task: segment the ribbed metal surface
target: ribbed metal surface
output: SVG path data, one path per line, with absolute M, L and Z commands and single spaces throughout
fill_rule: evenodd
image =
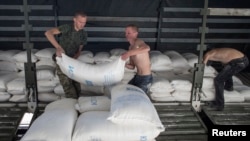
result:
M 156 139 L 158 141 L 167 141 L 165 140 L 172 141 L 170 140 L 176 141 L 180 141 L 184 140 L 189 141 L 206 141 L 207 139 L 207 130 L 203 123 L 192 109 L 190 105 L 155 105 L 156 108 L 160 118 L 166 129 L 166 130 L 159 135 Z
M 212 108 L 208 107 L 209 106 L 204 106 L 203 109 L 206 114 L 213 123 L 213 124 L 218 125 L 250 125 L 250 103 L 242 103 L 241 105 L 237 104 L 231 104 L 225 105 L 225 107 L 223 111 L 217 111 Z
M 27 108 L 15 107 L 7 107 L 1 106 L 0 109 L 0 140 L 3 141 L 11 141 L 15 139 L 15 133 L 17 132 L 17 128 L 22 117 Z

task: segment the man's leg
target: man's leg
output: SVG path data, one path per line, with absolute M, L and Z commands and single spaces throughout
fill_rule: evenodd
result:
M 78 94 L 76 90 L 74 85 L 73 84 L 73 80 L 72 80 L 65 75 L 61 70 L 57 64 L 57 67 L 56 67 L 58 78 L 59 76 L 60 83 L 62 86 L 64 90 L 66 98 L 73 98 L 77 99 L 78 98 Z
M 76 92 L 78 98 L 79 96 L 79 95 L 81 92 L 81 84 L 79 82 L 75 81 L 73 81 L 73 85 L 74 85 Z
M 228 78 L 232 77 L 232 72 L 231 68 L 232 69 L 230 65 L 226 65 L 221 71 L 214 79 L 215 92 L 216 98 L 215 102 L 217 110 L 223 110 L 224 106 L 224 85 L 226 81 L 227 79 L 228 81 Z
M 135 79 L 136 86 L 137 86 L 143 90 L 146 94 L 148 94 L 148 90 L 150 86 L 152 83 L 153 79 L 152 75 L 149 75 L 145 76 L 138 76 L 136 80 Z
M 228 91 L 233 91 L 234 90 L 233 87 L 233 79 L 234 78 L 230 77 L 225 81 L 225 84 L 224 89 Z
M 136 74 L 128 83 L 128 84 L 133 85 L 135 85 Z

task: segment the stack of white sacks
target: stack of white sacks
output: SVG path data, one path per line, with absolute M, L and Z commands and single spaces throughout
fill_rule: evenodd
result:
M 114 141 L 154 141 L 159 134 L 165 130 L 165 128 L 161 122 L 154 106 L 144 92 L 137 87 L 125 84 L 119 84 L 112 87 L 110 93 L 111 99 L 105 96 L 79 97 L 78 101 L 71 99 L 64 99 L 53 102 L 47 105 L 43 114 L 35 120 L 29 129 L 20 141 L 40 140 L 53 141 L 87 141 L 91 140 Z M 78 111 L 80 115 L 77 117 L 76 112 Z
M 12 96 L 7 90 L 7 84 L 18 76 L 18 68 L 16 66 L 15 61 L 13 57 L 13 56 L 19 52 L 21 52 L 18 50 L 10 50 L 6 51 L 0 51 L 0 102 L 8 101 Z
M 193 74 L 192 70 L 194 66 L 194 63 L 198 63 L 198 56 L 193 53 L 185 53 L 181 54 L 172 50 L 163 52 L 159 51 L 150 51 L 151 68 L 154 80 L 151 87 L 149 89 L 149 93 L 152 99 L 156 101 L 190 101 L 190 97 L 192 84 Z M 25 93 L 24 63 L 27 61 L 26 51 L 14 50 L 9 50 L 7 51 L 0 51 L 0 101 L 9 101 L 18 102 L 27 100 Z M 34 50 L 31 52 L 32 62 L 35 62 L 37 70 L 38 97 L 40 101 L 50 102 L 65 97 L 65 94 L 57 76 L 55 70 L 55 63 L 52 59 L 52 55 L 56 52 L 54 48 L 47 48 L 39 50 Z M 94 54 L 90 51 L 83 51 L 77 60 L 85 64 L 105 66 L 117 58 L 127 50 L 116 48 L 118 49 L 113 49 L 108 52 L 99 52 Z M 205 67 L 203 86 L 203 93 L 201 96 L 202 100 L 207 101 L 214 100 L 215 95 L 214 91 L 213 80 L 217 73 L 215 69 L 209 65 Z M 238 102 L 250 99 L 250 88 L 244 85 L 234 76 L 235 86 L 235 91 L 231 92 L 225 91 L 226 102 Z M 94 94 L 103 95 L 107 90 L 109 86 L 99 85 L 90 85 L 85 83 L 81 83 L 82 94 Z M 124 74 L 121 82 L 126 85 L 134 76 L 137 69 L 131 70 L 124 68 Z M 107 79 L 111 79 L 110 75 Z M 91 76 L 95 78 L 95 75 Z

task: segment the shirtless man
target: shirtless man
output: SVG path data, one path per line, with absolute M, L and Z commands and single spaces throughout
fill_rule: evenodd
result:
M 135 69 L 136 67 L 137 72 L 133 79 L 129 81 L 128 85 L 129 84 L 131 84 L 136 86 L 140 88 L 146 93 L 148 92 L 148 88 L 150 84 L 151 84 L 153 80 L 151 72 L 151 65 L 149 55 L 150 47 L 142 40 L 137 38 L 138 34 L 138 27 L 135 25 L 131 24 L 127 26 L 125 30 L 125 35 L 128 42 L 130 43 L 129 50 L 121 56 L 123 60 L 125 60 L 129 58 L 129 63 L 128 63 L 124 66 L 129 69 Z
M 216 108 L 216 109 L 220 111 L 224 109 L 224 89 L 228 90 L 229 91 L 233 91 L 233 81 L 232 76 L 241 71 L 248 66 L 249 62 L 248 58 L 241 52 L 235 49 L 229 48 L 217 48 L 209 51 L 205 54 L 203 59 L 203 63 L 206 64 L 210 61 L 216 61 L 221 63 L 225 66 L 224 67 L 221 72 L 219 72 L 217 76 L 214 79 L 215 91 L 216 97 L 215 101 L 211 106 Z

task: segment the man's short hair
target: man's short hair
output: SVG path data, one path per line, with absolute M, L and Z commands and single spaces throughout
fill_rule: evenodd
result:
M 87 15 L 84 11 L 80 10 L 78 10 L 77 12 L 76 10 L 74 17 L 80 16 L 83 17 L 87 17 Z
M 125 28 L 130 27 L 134 30 L 138 32 L 139 32 L 139 29 L 137 25 L 133 24 L 130 24 L 126 26 L 127 27 Z

